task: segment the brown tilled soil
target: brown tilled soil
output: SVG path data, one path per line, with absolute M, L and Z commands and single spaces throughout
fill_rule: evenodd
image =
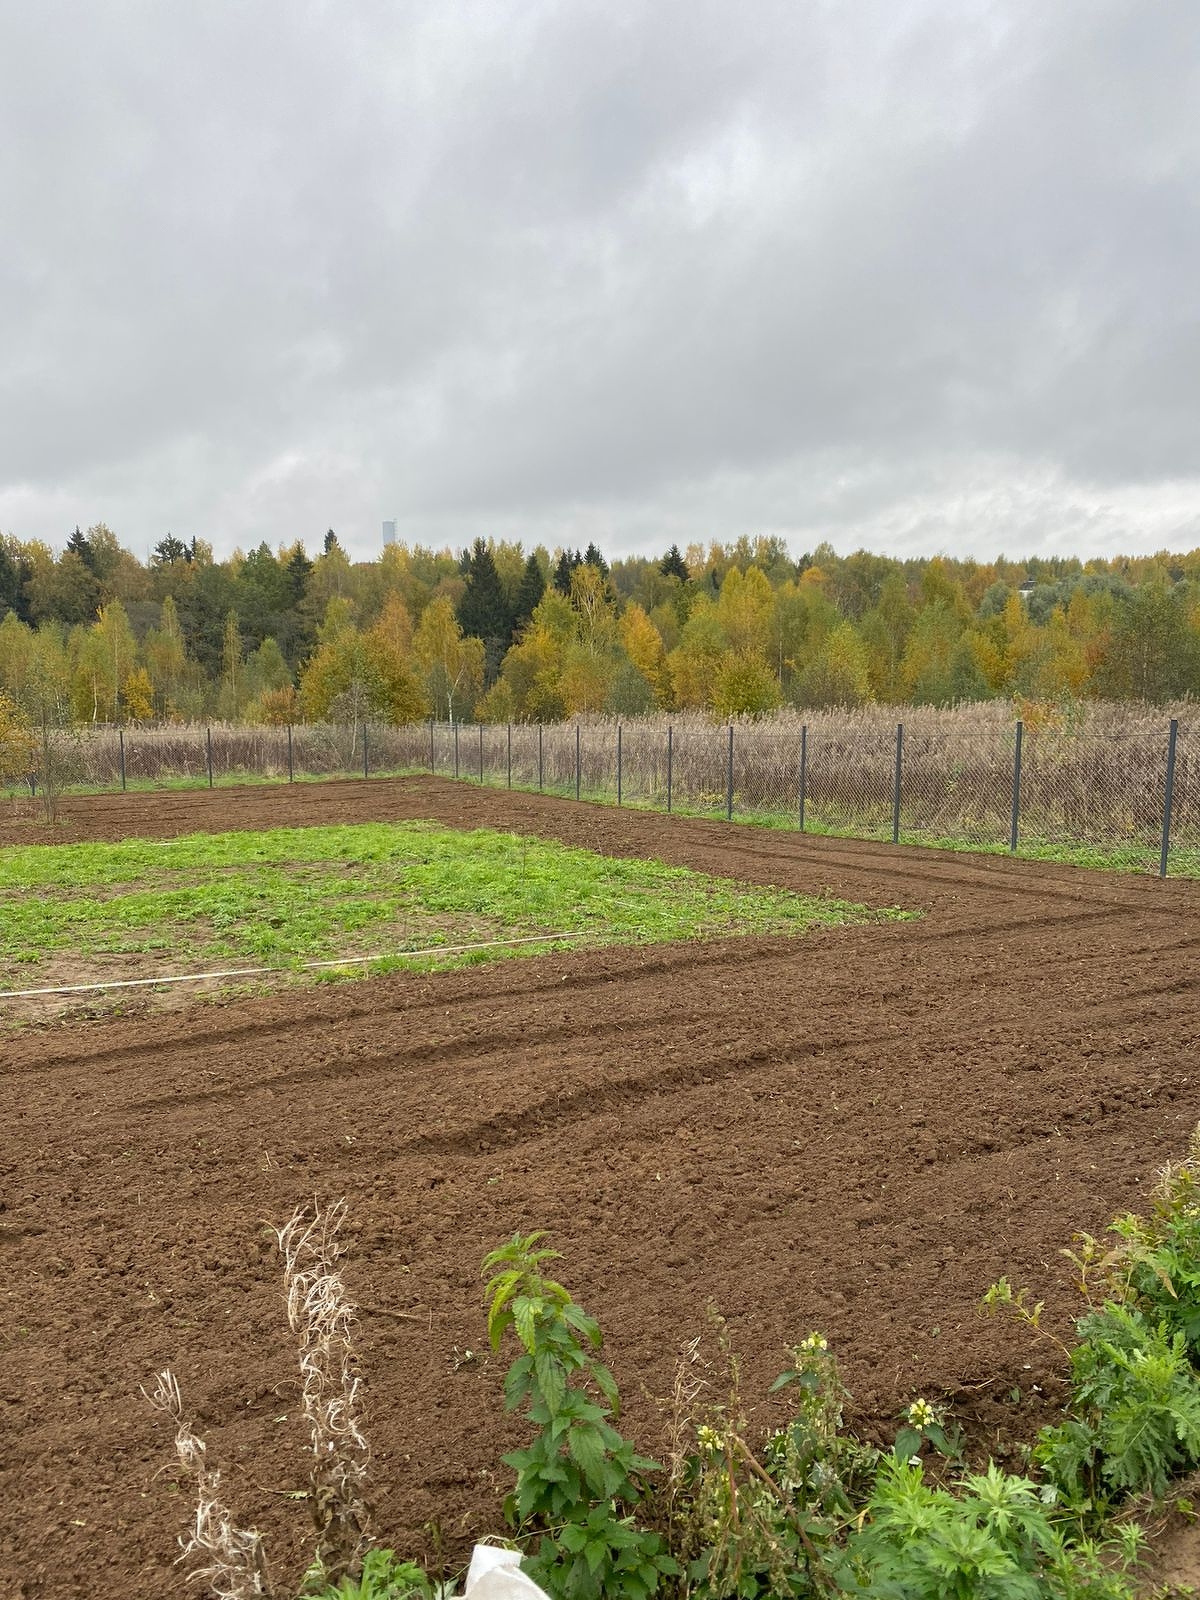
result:
M 503 1358 L 485 1352 L 479 1259 L 515 1229 L 546 1228 L 563 1252 L 562 1275 L 603 1324 L 631 1430 L 650 1452 L 664 1447 L 663 1396 L 685 1343 L 700 1334 L 712 1350 L 709 1301 L 727 1318 L 757 1428 L 780 1414 L 762 1399 L 788 1344 L 819 1326 L 841 1357 L 859 1425 L 882 1436 L 916 1393 L 949 1398 L 981 1449 L 1032 1431 L 1045 1416 L 1062 1368 L 1053 1347 L 976 1314 L 981 1292 L 1002 1272 L 1033 1287 L 1061 1332 L 1074 1307 L 1061 1245 L 1141 1201 L 1158 1165 L 1183 1153 L 1199 1114 L 1200 886 L 801 837 L 465 788 L 433 779 L 67 801 L 56 839 L 110 838 L 272 824 L 421 817 L 467 826 L 485 823 L 808 891 L 923 909 L 923 920 L 785 939 L 583 953 L 426 977 L 397 976 L 143 1018 L 42 1027 L 1 1036 L 0 1254 L 3 1258 L 0 1387 L 0 1595 L 125 1600 L 184 1592 L 172 1555 L 191 1502 L 172 1465 L 169 1429 L 137 1392 L 158 1368 L 173 1366 L 238 1516 L 264 1530 L 280 1576 L 299 1577 L 305 1541 L 303 1437 L 270 1223 L 311 1195 L 349 1199 L 347 1282 L 360 1307 L 381 1531 L 401 1549 L 428 1554 L 435 1519 L 451 1556 L 501 1524 L 502 1452 L 522 1437 L 501 1415 Z M 44 836 L 17 822 L 0 843 Z

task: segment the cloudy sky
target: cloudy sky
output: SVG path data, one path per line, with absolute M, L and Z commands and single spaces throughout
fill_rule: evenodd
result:
M 1200 546 L 1200 9 L 1194 0 L 473 0 L 202 0 L 0 0 L 0 531 L 61 544 L 74 525 L 104 520 L 140 555 L 168 530 L 231 548 L 303 537 L 312 548 L 331 524 L 354 555 L 376 553 L 384 516 L 409 540 L 458 546 L 478 534 L 660 553 L 668 543 L 776 532 L 798 553 L 827 538 L 841 551 L 1102 554 Z

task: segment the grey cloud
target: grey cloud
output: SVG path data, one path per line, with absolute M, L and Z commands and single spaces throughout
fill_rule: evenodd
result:
M 1197 26 L 1191 0 L 1066 0 L 797 6 L 784 0 L 448 4 L 164 7 L 140 0 L 100 7 L 54 0 L 0 12 L 0 350 L 0 527 L 59 540 L 73 523 L 103 517 L 137 549 L 172 529 L 232 544 L 318 536 L 330 522 L 364 555 L 376 547 L 380 517 L 396 514 L 409 537 L 461 541 L 482 530 L 630 549 L 763 528 L 791 539 L 970 550 L 1047 548 L 1067 530 L 1084 555 L 1113 537 L 1134 549 L 1196 534 L 1200 256 Z

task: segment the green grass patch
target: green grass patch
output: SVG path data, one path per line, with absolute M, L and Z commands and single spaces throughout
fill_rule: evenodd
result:
M 611 858 L 556 843 L 487 829 L 459 833 L 423 821 L 192 835 L 181 839 L 14 847 L 0 857 L 0 987 L 29 987 L 46 964 L 84 966 L 88 957 L 147 957 L 148 973 L 215 962 L 280 966 L 507 938 L 547 937 L 514 953 L 536 953 L 552 946 L 554 933 L 583 934 L 571 946 L 669 941 L 741 934 L 800 934 L 808 929 L 909 917 L 913 914 L 741 883 L 651 861 Z M 508 951 L 439 956 L 438 965 L 493 958 Z

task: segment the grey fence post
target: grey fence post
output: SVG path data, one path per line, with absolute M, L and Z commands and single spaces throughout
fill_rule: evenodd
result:
M 538 786 L 539 792 L 543 792 L 544 786 L 544 761 L 543 738 L 543 725 L 539 722 L 538 727 Z
M 123 728 L 119 728 L 119 746 L 120 778 L 121 788 L 122 792 L 126 791 L 126 763 L 124 733 Z
M 1011 818 L 1009 843 L 1010 853 L 1015 853 L 1018 847 L 1020 811 L 1023 739 L 1023 720 L 1017 720 L 1015 730 L 1016 734 L 1014 756 Z
M 507 788 L 512 789 L 512 726 L 510 721 L 507 726 Z
M 43 707 L 42 714 L 42 767 L 43 798 L 48 820 L 53 821 L 54 815 L 54 786 L 47 714 Z
M 430 769 L 432 775 L 436 772 L 435 758 L 435 719 L 431 716 L 429 725 L 430 743 Z
M 1164 879 L 1167 875 L 1170 844 L 1170 833 L 1172 812 L 1178 726 L 1178 720 L 1172 719 L 1170 723 L 1164 796 L 1162 839 L 1159 876 Z
M 618 723 L 617 730 L 617 803 L 618 807 L 622 806 L 623 784 L 623 758 L 622 725 Z
M 578 802 L 581 796 L 581 731 L 580 726 L 577 722 L 576 729 L 575 779 L 575 797 Z
M 460 775 L 460 725 L 457 721 L 453 723 L 454 739 L 454 776 L 457 780 Z
M 667 736 L 667 800 L 666 809 L 669 815 L 672 811 L 673 791 L 673 725 L 668 725 Z
M 210 789 L 214 786 L 213 767 L 213 759 L 211 726 L 206 729 L 206 741 L 208 785 Z
M 362 729 L 363 737 L 363 776 L 364 780 L 368 778 L 369 774 L 369 741 L 368 728 L 365 722 Z
M 482 722 L 479 725 L 479 780 L 482 787 L 484 783 L 484 726 Z
M 731 722 L 728 729 L 728 740 L 726 770 L 726 806 L 727 820 L 731 820 L 733 812 L 733 768 L 734 746 L 734 727 Z
M 808 731 L 806 723 L 801 729 L 800 765 L 799 772 L 799 828 L 801 832 L 805 831 L 806 784 L 807 776 L 807 739 Z
M 291 724 L 287 724 L 287 745 L 288 779 L 289 783 L 294 782 L 294 761 L 293 738 L 293 729 Z
M 896 732 L 892 843 L 899 843 L 903 754 L 903 723 L 898 723 Z

